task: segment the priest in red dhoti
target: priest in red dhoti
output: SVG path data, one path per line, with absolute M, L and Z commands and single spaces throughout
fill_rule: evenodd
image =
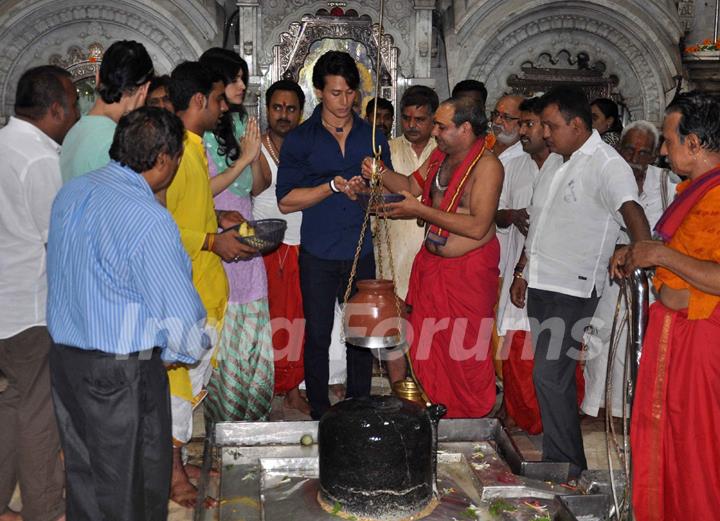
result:
M 440 105 L 434 116 L 433 134 L 438 147 L 419 170 L 409 177 L 396 174 L 381 166 L 382 181 L 385 189 L 405 195 L 404 201 L 385 205 L 385 213 L 392 218 L 422 219 L 427 225 L 425 244 L 413 262 L 407 301 L 410 306 L 408 339 L 411 344 L 410 354 L 414 372 L 431 400 L 446 406 L 450 418 L 487 416 L 495 402 L 495 376 L 490 348 L 494 319 L 493 308 L 497 299 L 499 247 L 495 234 L 494 218 L 503 181 L 503 168 L 486 141 L 487 118 L 472 100 L 451 98 Z M 363 175 L 367 178 L 372 170 L 369 158 L 363 164 Z
M 664 142 L 660 153 L 669 157 L 673 171 L 688 178 L 677 187 L 678 195 L 654 228 L 661 241 L 641 241 L 615 254 L 612 265 L 613 274 L 629 273 L 637 267 L 657 267 L 654 284 L 660 299 L 651 306 L 648 328 L 645 336 L 632 412 L 631 439 L 633 466 L 633 505 L 637 521 L 715 520 L 720 510 L 720 447 L 717 442 L 720 426 L 720 251 L 720 100 L 711 96 L 694 92 L 678 96 L 668 107 L 663 127 Z

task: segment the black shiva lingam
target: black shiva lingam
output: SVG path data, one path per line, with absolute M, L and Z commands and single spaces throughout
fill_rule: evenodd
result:
M 432 405 L 427 408 L 407 400 L 392 396 L 373 396 L 366 398 L 345 400 L 330 408 L 320 421 L 318 438 L 319 448 L 319 474 L 320 480 L 319 501 L 325 510 L 346 517 L 389 521 L 419 519 L 430 513 L 437 503 L 436 473 L 437 459 L 437 423 L 447 409 L 441 405 Z

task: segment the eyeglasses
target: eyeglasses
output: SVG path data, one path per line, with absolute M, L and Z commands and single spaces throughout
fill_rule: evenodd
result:
M 493 110 L 490 114 L 492 120 L 498 119 L 498 118 L 508 122 L 516 121 L 520 119 L 520 117 L 514 117 L 506 113 Z

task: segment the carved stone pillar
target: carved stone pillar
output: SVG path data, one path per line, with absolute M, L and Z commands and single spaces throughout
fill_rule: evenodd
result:
M 258 65 L 259 45 L 261 41 L 260 32 L 260 0 L 238 0 L 237 3 L 239 16 L 238 20 L 239 36 L 234 49 L 247 63 L 250 76 L 244 104 L 247 110 L 253 115 L 257 115 L 258 89 L 261 78 L 261 72 Z
M 235 49 L 247 63 L 250 76 L 254 76 L 258 73 L 257 68 L 257 62 L 258 50 L 257 45 L 260 41 L 259 27 L 260 5 L 258 0 L 238 0 L 237 4 L 239 11 L 238 28 L 239 26 L 239 40 L 236 44 Z
M 432 31 L 432 13 L 435 6 L 435 0 L 414 0 L 414 7 L 416 15 L 415 32 L 416 42 L 414 72 L 415 78 L 431 78 L 431 72 Z

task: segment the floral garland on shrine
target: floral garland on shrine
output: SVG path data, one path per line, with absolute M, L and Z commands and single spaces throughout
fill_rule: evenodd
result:
M 709 38 L 704 40 L 699 44 L 688 46 L 684 49 L 686 53 L 694 53 L 702 51 L 720 51 L 720 39 L 714 41 Z

